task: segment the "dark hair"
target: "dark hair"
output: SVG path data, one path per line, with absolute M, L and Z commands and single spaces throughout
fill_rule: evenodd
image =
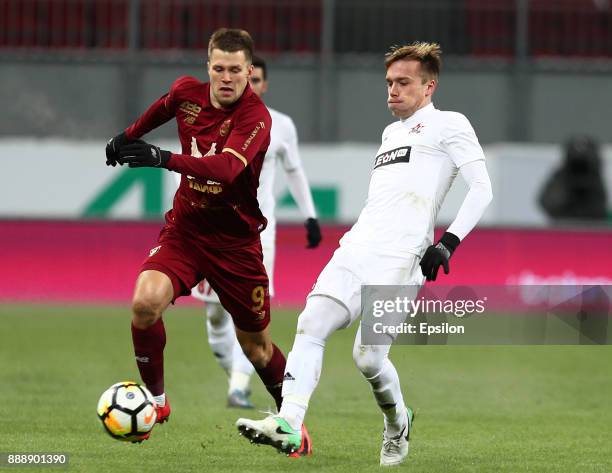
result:
M 267 66 L 265 60 L 260 57 L 255 55 L 252 59 L 252 64 L 254 67 L 261 68 L 262 70 L 263 76 L 263 80 L 267 80 Z
M 213 49 L 219 49 L 226 52 L 234 52 L 243 51 L 248 62 L 252 62 L 254 47 L 253 40 L 250 35 L 246 30 L 231 28 L 220 28 L 213 33 L 210 39 L 208 47 L 208 56 L 211 57 Z

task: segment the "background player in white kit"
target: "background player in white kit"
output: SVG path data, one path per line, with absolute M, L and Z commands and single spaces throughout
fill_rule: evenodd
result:
M 448 260 L 461 241 L 477 223 L 492 198 L 491 186 L 482 149 L 467 118 L 460 113 L 437 110 L 431 102 L 437 86 L 441 51 L 437 44 L 416 42 L 410 45 L 392 48 L 385 57 L 389 110 L 399 119 L 384 130 L 381 145 L 374 161 L 366 204 L 354 226 L 340 241 L 340 246 L 320 275 L 298 320 L 296 337 L 287 361 L 283 385 L 283 403 L 279 414 L 259 421 L 239 419 L 236 424 L 241 433 L 256 443 L 269 444 L 286 453 L 297 450 L 301 443 L 300 429 L 312 394 L 318 383 L 326 340 L 334 331 L 346 327 L 361 315 L 361 285 L 423 285 L 424 279 L 435 280 L 440 266 L 449 273 Z M 375 398 L 383 413 L 385 425 L 380 460 L 382 466 L 399 465 L 408 454 L 408 442 L 413 413 L 404 403 L 397 373 L 388 356 L 393 338 L 389 335 L 388 345 L 362 345 L 360 324 L 353 348 L 354 361 L 371 386 Z M 456 217 L 438 243 L 433 244 L 433 232 L 437 213 L 458 171 L 470 187 Z
M 271 141 L 261 170 L 257 197 L 261 211 L 268 221 L 266 229 L 260 234 L 264 258 L 264 265 L 268 274 L 270 297 L 274 294 L 273 275 L 275 255 L 276 220 L 274 215 L 276 202 L 274 194 L 274 183 L 277 161 L 282 165 L 289 189 L 306 221 L 307 248 L 316 248 L 321 240 L 321 234 L 309 185 L 299 156 L 297 131 L 292 119 L 287 115 L 268 107 L 272 120 Z M 249 382 L 254 369 L 244 354 L 236 338 L 234 327 L 230 314 L 222 307 L 216 294 L 204 280 L 192 292 L 192 296 L 205 302 L 208 341 L 218 363 L 229 374 L 228 406 L 247 408 L 254 407 L 249 399 Z M 253 68 L 249 81 L 252 89 L 260 97 L 266 92 L 268 87 L 266 62 L 255 55 L 252 62 Z M 197 147 L 192 150 L 192 154 L 199 154 Z

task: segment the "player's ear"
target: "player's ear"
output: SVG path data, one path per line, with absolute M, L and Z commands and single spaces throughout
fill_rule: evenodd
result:
M 426 87 L 426 91 L 425 95 L 427 96 L 431 96 L 435 92 L 437 85 L 437 81 L 434 79 L 430 79 L 427 83 Z

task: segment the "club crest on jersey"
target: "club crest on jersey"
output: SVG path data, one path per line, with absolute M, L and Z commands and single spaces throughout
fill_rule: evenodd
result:
M 399 162 L 408 163 L 410 158 L 411 146 L 405 146 L 383 153 L 375 157 L 374 169 L 386 165 Z
M 421 132 L 424 127 L 425 126 L 420 123 L 418 123 L 418 124 L 411 128 L 408 134 L 416 133 L 417 134 L 421 133 Z
M 219 133 L 221 137 L 226 136 L 230 129 L 231 125 L 231 119 L 226 119 L 222 124 L 219 130 Z

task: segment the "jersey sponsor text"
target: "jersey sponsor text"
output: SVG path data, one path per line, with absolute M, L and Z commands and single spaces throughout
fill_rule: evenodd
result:
M 378 155 L 375 159 L 374 168 L 394 163 L 401 162 L 407 163 L 410 159 L 411 146 L 404 146 Z

